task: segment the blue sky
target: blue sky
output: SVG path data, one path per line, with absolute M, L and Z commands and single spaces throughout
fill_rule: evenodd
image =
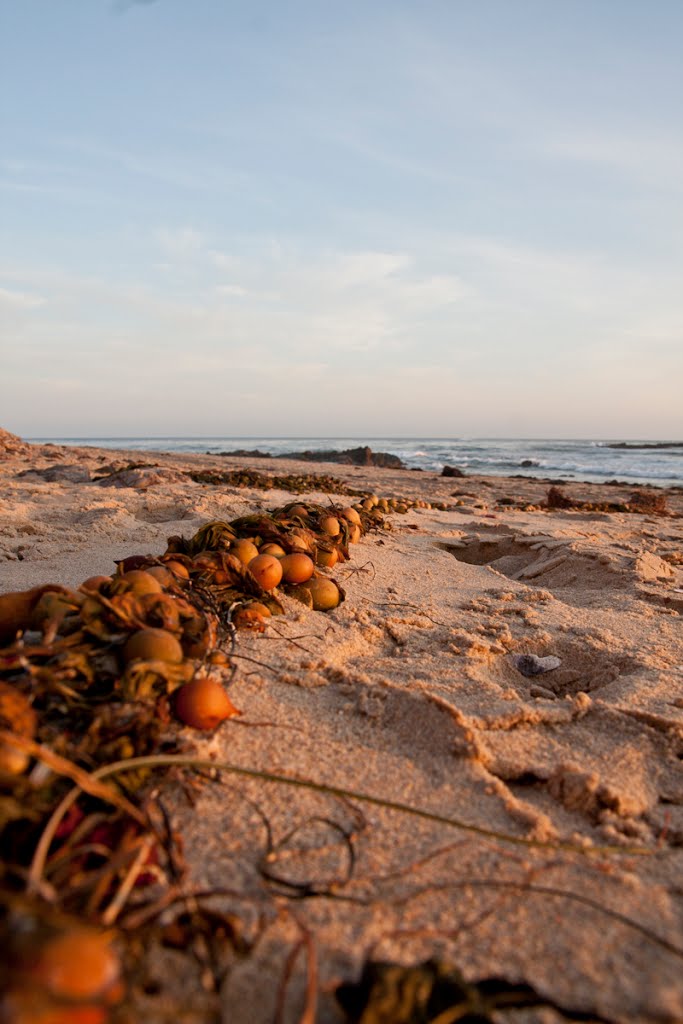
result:
M 238 435 L 664 437 L 683 436 L 683 61 L 683 4 L 675 0 L 350 0 L 343 4 L 317 0 L 58 0 L 0 0 L 0 425 L 26 436 Z

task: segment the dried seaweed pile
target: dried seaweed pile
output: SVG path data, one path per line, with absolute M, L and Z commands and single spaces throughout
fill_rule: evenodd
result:
M 371 962 L 367 963 L 362 977 L 357 984 L 342 985 L 336 996 L 353 1024 L 491 1024 L 495 1024 L 497 1011 L 508 1009 L 516 1011 L 534 1007 L 555 1010 L 563 1019 L 586 1020 L 598 1024 L 603 1018 L 553 1003 L 539 995 L 531 986 L 523 983 L 511 983 L 503 978 L 486 978 L 476 984 L 467 983 L 457 968 L 435 959 L 413 967 Z
M 226 485 L 236 487 L 252 487 L 264 490 L 279 489 L 298 494 L 314 491 L 321 493 L 331 493 L 352 496 L 362 496 L 365 492 L 351 487 L 338 478 L 325 474 L 298 474 L 274 475 L 244 468 L 225 471 L 219 470 L 208 470 L 190 471 L 186 474 L 195 482 L 216 485 Z
M 125 958 L 142 924 L 149 924 L 177 898 L 184 868 L 179 840 L 171 833 L 161 800 L 145 770 L 117 775 L 115 783 L 101 781 L 129 757 L 180 752 L 183 740 L 177 721 L 207 730 L 238 713 L 227 696 L 226 686 L 235 670 L 231 657 L 238 629 L 265 630 L 269 616 L 283 613 L 284 593 L 319 611 L 331 610 L 344 599 L 344 591 L 328 571 L 349 557 L 349 546 L 368 530 L 390 528 L 375 496 L 351 509 L 296 502 L 275 511 L 245 516 L 230 522 L 210 522 L 190 538 L 172 537 L 163 556 L 135 555 L 121 561 L 114 576 L 93 577 L 74 590 L 54 584 L 0 597 L 0 638 L 12 639 L 0 652 L 0 839 L 4 853 L 0 871 L 0 935 L 6 955 L 0 969 L 0 985 L 7 993 L 0 1005 L 0 1018 L 14 1024 L 106 1021 L 126 1006 L 119 949 Z M 197 911 L 183 940 L 192 949 L 204 927 Z
M 559 487 L 554 485 L 549 488 L 544 504 L 547 509 L 573 509 L 586 511 L 613 512 L 647 515 L 670 515 L 665 495 L 649 491 L 637 491 L 631 494 L 626 502 L 592 502 L 575 499 L 569 496 Z

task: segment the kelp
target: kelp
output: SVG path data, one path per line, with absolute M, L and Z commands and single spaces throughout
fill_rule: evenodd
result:
M 621 513 L 640 515 L 651 515 L 668 516 L 670 513 L 665 495 L 650 491 L 637 491 L 631 494 L 625 502 L 594 502 L 575 499 L 566 494 L 560 487 L 554 485 L 549 488 L 541 507 L 551 510 L 559 509 L 564 510 L 568 509 L 594 512 Z
M 7 595 L 4 606 L 8 628 L 17 630 L 13 641 L 0 650 L 0 730 L 16 739 L 0 745 L 0 837 L 11 854 L 11 874 L 23 871 L 45 811 L 64 791 L 63 779 L 52 771 L 39 773 L 30 787 L 23 776 L 31 761 L 24 740 L 88 770 L 129 756 L 178 751 L 178 733 L 172 715 L 175 691 L 193 679 L 232 668 L 231 654 L 236 628 L 265 630 L 268 615 L 284 613 L 280 593 L 264 589 L 250 570 L 231 550 L 238 539 L 280 543 L 285 551 L 334 551 L 340 560 L 348 559 L 349 525 L 335 506 L 289 504 L 270 512 L 244 516 L 231 522 L 210 521 L 191 538 L 171 538 L 163 556 L 133 555 L 120 561 L 113 576 L 92 578 L 78 590 L 58 585 L 37 588 L 28 595 Z M 339 536 L 332 538 L 320 527 L 323 519 L 336 513 L 340 516 Z M 373 511 L 362 511 L 363 529 L 380 528 L 383 517 Z M 132 638 L 152 636 L 151 648 L 144 645 L 133 656 Z M 145 782 L 144 770 L 125 781 L 133 791 Z M 295 594 L 296 588 L 285 584 L 279 589 Z M 160 651 L 153 640 L 167 638 Z M 341 601 L 345 592 L 336 584 Z M 316 576 L 328 577 L 316 568 Z
M 528 983 L 511 981 L 501 977 L 484 978 L 477 982 L 468 982 L 456 966 L 436 960 L 430 960 L 416 966 L 406 967 L 395 964 L 368 961 L 358 982 L 341 984 L 336 991 L 337 999 L 347 1018 L 353 1024 L 492 1024 L 499 1020 L 498 1011 L 517 1010 L 534 1007 L 552 1009 L 573 1020 L 604 1021 L 598 1015 L 561 1005 L 543 997 Z
M 195 482 L 218 486 L 223 485 L 235 487 L 251 487 L 263 490 L 278 489 L 298 494 L 308 492 L 331 493 L 352 496 L 361 496 L 364 492 L 351 487 L 336 477 L 324 474 L 301 474 L 273 475 L 247 469 L 224 470 L 209 470 L 189 471 L 186 475 Z

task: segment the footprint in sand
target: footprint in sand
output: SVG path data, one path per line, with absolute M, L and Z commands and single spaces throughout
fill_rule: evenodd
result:
M 577 607 L 589 607 L 602 602 L 605 591 L 624 590 L 627 585 L 627 578 L 598 557 L 573 551 L 571 538 L 540 535 L 518 535 L 507 527 L 490 529 L 480 528 L 477 532 L 456 541 L 438 541 L 437 546 L 450 552 L 457 560 L 468 564 L 486 566 L 511 579 L 530 586 L 540 586 L 549 590 L 565 603 Z
M 179 521 L 194 517 L 195 513 L 184 504 L 179 505 L 174 503 L 169 504 L 163 503 L 158 504 L 149 504 L 141 508 L 135 512 L 135 518 L 140 521 L 153 524 Z

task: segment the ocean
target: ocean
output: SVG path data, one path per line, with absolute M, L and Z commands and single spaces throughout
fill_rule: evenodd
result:
M 341 450 L 367 445 L 374 451 L 388 452 L 401 458 L 407 467 L 440 472 L 444 465 L 456 466 L 466 473 L 499 476 L 520 474 L 531 477 L 600 482 L 616 479 L 625 483 L 665 486 L 683 486 L 683 443 L 654 441 L 626 442 L 629 446 L 616 448 L 610 445 L 625 443 L 600 440 L 542 440 L 516 439 L 329 437 L 220 437 L 111 437 L 29 438 L 33 442 L 92 446 L 133 450 L 216 454 L 233 450 L 257 450 L 275 455 L 312 450 Z

